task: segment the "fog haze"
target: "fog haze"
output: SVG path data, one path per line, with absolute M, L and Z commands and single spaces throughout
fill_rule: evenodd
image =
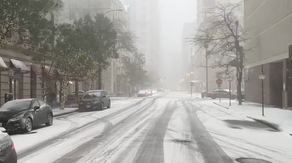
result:
M 176 88 L 179 80 L 182 78 L 181 74 L 182 60 L 181 62 L 182 50 L 182 44 L 183 40 L 182 36 L 183 28 L 184 23 L 190 22 L 194 22 L 196 19 L 196 0 L 179 0 L 181 1 L 173 0 L 161 0 L 159 5 L 161 14 L 161 56 L 163 64 L 162 69 L 163 74 L 166 78 L 166 86 L 169 88 Z

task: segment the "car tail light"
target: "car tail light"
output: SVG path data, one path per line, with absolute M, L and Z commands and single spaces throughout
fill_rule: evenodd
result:
M 14 144 L 12 144 L 11 149 L 14 150 L 15 148 Z

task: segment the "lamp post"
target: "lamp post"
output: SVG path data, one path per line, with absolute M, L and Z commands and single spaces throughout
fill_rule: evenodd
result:
M 206 60 L 206 92 L 208 92 L 208 56 L 210 53 L 208 50 L 208 44 L 205 44 L 204 47 L 206 50 L 205 58 Z
M 189 76 L 188 77 L 188 82 L 189 84 L 191 80 L 190 79 L 191 74 L 189 73 L 185 75 Z M 188 85 L 190 88 L 191 89 L 190 85 Z M 190 89 L 190 91 L 191 91 L 191 90 Z
M 231 106 L 231 83 L 233 80 L 233 78 L 231 77 L 228 79 L 229 83 L 229 106 Z

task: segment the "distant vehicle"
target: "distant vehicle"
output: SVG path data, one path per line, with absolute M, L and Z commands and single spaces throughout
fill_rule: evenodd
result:
M 0 162 L 3 163 L 17 163 L 17 155 L 14 144 L 12 140 L 8 134 L 6 133 L 4 128 L 1 128 L 0 135 Z
M 138 97 L 144 97 L 148 96 L 148 91 L 146 90 L 140 90 L 138 93 Z
M 165 90 L 163 89 L 158 89 L 158 92 L 165 92 Z
M 219 90 L 217 89 L 212 92 L 209 92 L 207 95 L 207 97 L 209 97 L 213 99 L 220 98 L 230 98 L 230 95 L 229 90 L 225 89 Z M 231 93 L 231 99 L 236 99 L 237 97 L 237 95 L 233 93 Z
M 111 102 L 109 94 L 106 91 L 102 90 L 90 90 L 92 91 L 87 91 L 81 98 L 79 102 L 79 106 L 78 106 L 80 111 L 89 110 L 103 110 L 105 107 L 110 108 L 111 106 Z
M 201 93 L 201 98 L 209 97 L 208 96 L 208 92 L 205 90 L 204 89 Z
M 72 103 L 76 103 L 77 101 L 75 91 L 67 95 L 67 102 Z M 83 90 L 79 90 L 78 93 L 78 99 L 79 99 L 84 95 L 84 91 Z
M 245 91 L 244 90 L 240 91 L 242 92 L 242 100 L 245 100 Z M 233 93 L 237 95 L 237 90 Z
M 45 124 L 49 126 L 53 125 L 53 113 L 51 107 L 44 102 L 44 101 L 36 99 L 18 99 L 20 100 L 16 100 L 10 101 L 4 104 L 0 109 L 0 127 L 4 127 L 7 131 L 8 133 L 11 132 L 20 131 L 29 132 L 35 127 L 40 125 Z
M 151 89 L 148 89 L 147 92 L 148 97 L 149 96 L 153 95 L 153 93 Z

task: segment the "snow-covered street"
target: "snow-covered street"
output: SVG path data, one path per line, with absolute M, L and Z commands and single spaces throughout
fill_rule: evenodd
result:
M 116 100 L 112 104 L 112 108 L 101 111 L 91 112 L 76 112 L 60 116 L 55 118 L 53 127 L 41 127 L 30 132 L 32 133 L 12 135 L 18 155 L 18 162 L 23 163 L 50 163 L 54 162 L 59 163 L 70 163 L 74 162 L 81 163 L 128 163 L 132 162 L 139 163 L 160 163 L 160 162 L 171 163 L 235 163 L 237 158 L 250 158 L 261 159 L 276 163 L 288 163 L 292 161 L 292 137 L 282 132 L 275 131 L 275 130 L 244 116 L 235 114 L 214 104 L 211 100 L 205 99 L 201 99 L 196 96 L 191 98 L 189 94 L 177 92 L 171 92 L 167 94 L 163 94 L 147 98 L 136 98 Z M 250 162 L 252 163 L 266 163 L 257 161 Z

